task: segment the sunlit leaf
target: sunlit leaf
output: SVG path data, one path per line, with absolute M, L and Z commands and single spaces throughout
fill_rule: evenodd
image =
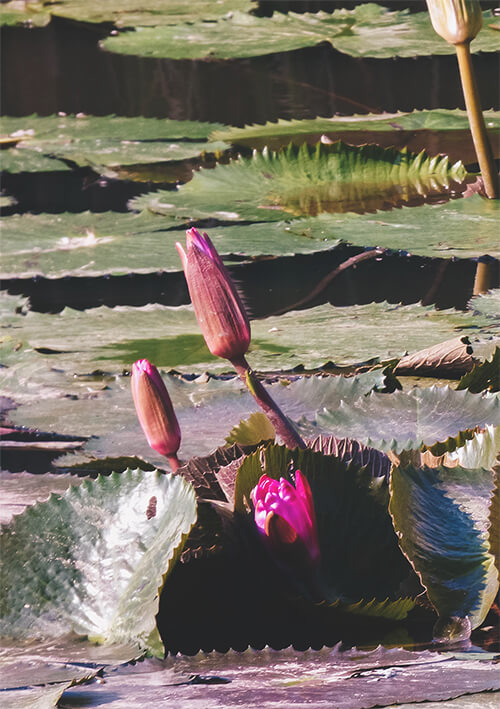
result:
M 434 33 L 427 12 L 411 14 L 406 10 L 392 12 L 371 2 L 349 10 L 339 9 L 332 13 L 323 12 L 298 14 L 290 11 L 286 14 L 276 12 L 271 18 L 257 17 L 239 12 L 234 12 L 212 23 L 192 22 L 173 26 L 137 27 L 135 32 L 129 32 L 106 38 L 101 44 L 107 51 L 150 57 L 167 57 L 179 59 L 250 57 L 293 50 L 329 41 L 336 50 L 355 56 L 382 58 L 436 54 L 451 54 L 455 50 Z M 497 20 L 491 13 L 484 13 L 485 29 L 472 44 L 472 51 L 496 51 L 497 47 L 495 34 L 486 28 Z
M 489 290 L 488 293 L 475 296 L 469 301 L 469 308 L 475 312 L 498 321 L 500 318 L 500 288 Z
M 17 143 L 2 151 L 2 169 L 9 173 L 69 170 L 66 160 L 78 166 L 90 166 L 102 172 L 104 168 L 118 169 L 122 166 L 152 165 L 172 161 L 179 161 L 198 156 L 203 152 L 214 152 L 224 150 L 227 146 L 220 142 L 207 142 L 207 137 L 211 131 L 218 128 L 221 124 L 138 117 L 72 115 L 42 116 L 33 115 L 25 117 L 2 117 L 0 124 L 3 133 L 16 137 Z
M 487 532 L 489 509 L 493 486 L 493 474 L 483 469 L 443 468 L 408 468 L 394 468 L 392 475 L 390 509 L 399 538 L 401 547 L 419 575 L 442 621 L 456 617 L 470 619 L 472 629 L 480 625 L 487 613 L 498 591 L 498 574 L 491 551 Z
M 261 412 L 255 412 L 246 420 L 242 420 L 235 426 L 231 430 L 226 439 L 226 443 L 229 445 L 236 443 L 247 445 L 257 444 L 263 441 L 270 440 L 274 440 L 276 433 L 274 427 L 267 416 Z
M 410 112 L 380 113 L 346 116 L 319 117 L 311 119 L 281 119 L 261 125 L 255 124 L 242 127 L 229 127 L 214 131 L 209 139 L 262 150 L 266 146 L 274 151 L 292 142 L 298 145 L 304 142 L 312 144 L 317 143 L 324 135 L 331 141 L 340 139 L 349 144 L 377 143 L 385 147 L 393 146 L 398 147 L 408 146 L 411 151 L 416 151 L 433 146 L 433 151 L 438 152 L 437 146 L 447 146 L 442 152 L 447 152 L 454 146 L 455 141 L 460 142 L 460 150 L 463 155 L 465 141 L 469 132 L 469 125 L 466 112 L 462 110 L 436 109 Z M 500 134 L 500 113 L 496 111 L 485 111 L 484 116 L 492 142 L 495 136 Z
M 189 183 L 180 186 L 176 192 L 158 192 L 136 198 L 129 204 L 133 210 L 149 210 L 171 216 L 196 219 L 215 218 L 227 221 L 278 221 L 288 216 L 316 215 L 325 212 L 365 212 L 420 201 L 432 194 L 444 194 L 466 178 L 467 173 L 462 163 L 451 164 L 446 156 L 431 157 L 422 152 L 417 154 L 371 145 L 356 147 L 339 142 L 331 144 L 317 143 L 315 147 L 304 144 L 298 147 L 291 144 L 285 149 L 276 152 L 265 150 L 248 158 L 241 158 L 211 170 L 203 169 L 197 172 Z
M 493 394 L 481 395 L 449 388 L 432 386 L 427 388 L 415 388 L 407 392 L 397 391 L 389 395 L 372 393 L 352 404 L 342 402 L 336 410 L 319 410 L 316 418 L 322 430 L 340 437 L 350 436 L 378 449 L 398 453 L 407 449 L 418 449 L 424 445 L 439 454 L 452 450 L 465 443 L 464 432 L 479 426 L 500 425 L 500 396 Z M 465 437 L 472 438 L 472 432 Z
M 492 357 L 486 361 L 476 365 L 471 371 L 463 376 L 458 384 L 457 389 L 466 389 L 474 393 L 486 391 L 496 392 L 500 390 L 500 348 L 497 346 Z
M 2 239 L 2 257 L 1 272 L 2 278 L 41 275 L 52 277 L 113 274 L 180 271 L 182 267 L 174 242 L 184 239 L 183 229 L 188 225 L 181 220 L 145 212 L 138 215 L 112 212 L 96 213 L 84 212 L 55 214 L 18 214 L 2 218 L 0 224 Z M 335 248 L 340 243 L 335 232 L 325 228 L 323 222 L 312 219 L 304 221 L 222 226 L 210 228 L 210 236 L 220 254 L 238 254 L 238 258 L 250 259 L 254 256 L 273 255 L 279 256 L 313 252 Z
M 119 27 L 126 27 L 171 24 L 192 20 L 214 20 L 236 9 L 243 12 L 251 10 L 254 6 L 254 0 L 192 0 L 187 7 L 183 0 L 171 0 L 167 3 L 162 0 L 147 0 L 138 4 L 136 0 L 108 0 L 104 3 L 93 0 L 59 0 L 55 3 L 50 0 L 32 0 L 27 3 L 14 0 L 8 3 L 1 15 L 2 23 L 8 25 L 43 26 L 50 21 L 51 16 L 59 16 L 86 23 L 114 23 Z
M 63 496 L 53 495 L 47 502 L 37 503 L 15 518 L 2 532 L 2 561 L 1 632 L 3 636 L 44 637 L 59 637 L 72 630 L 100 643 L 133 643 L 157 653 L 161 651 L 155 625 L 159 590 L 196 518 L 196 505 L 192 488 L 179 477 L 175 478 L 161 473 L 129 470 L 70 488 Z M 155 497 L 154 514 L 148 512 Z
M 326 235 L 333 236 L 353 244 L 368 247 L 376 246 L 405 251 L 415 255 L 442 258 L 464 258 L 477 257 L 487 254 L 493 257 L 500 257 L 498 230 L 500 211 L 498 200 L 489 200 L 476 195 L 467 198 L 450 200 L 440 204 L 424 204 L 416 208 L 404 208 L 375 214 L 320 214 L 314 219 L 293 220 L 290 224 L 290 231 L 299 230 L 302 223 L 304 229 L 317 229 L 320 225 Z M 497 305 L 496 316 L 500 315 L 500 305 Z M 485 295 L 472 299 L 474 303 Z
M 23 342 L 42 351 L 51 351 L 50 361 L 64 369 L 87 374 L 97 368 L 116 370 L 144 357 L 161 367 L 174 368 L 184 372 L 229 371 L 230 365 L 224 360 L 214 358 L 208 351 L 191 308 L 186 306 L 177 308 L 153 305 L 136 308 L 125 306 L 113 308 L 101 307 L 82 312 L 67 308 L 55 315 L 28 311 L 23 317 L 16 314 L 16 308 L 24 299 L 5 295 L 0 298 L 2 325 L 0 332 L 6 343 L 18 348 L 9 355 L 9 360 L 19 361 Z M 253 368 L 259 371 L 291 370 L 301 364 L 311 370 L 333 361 L 337 366 L 399 358 L 409 350 L 417 350 L 437 343 L 457 334 L 466 334 L 473 328 L 476 334 L 484 336 L 499 334 L 495 321 L 489 318 L 451 309 L 438 311 L 431 306 L 389 304 L 384 302 L 348 307 L 334 307 L 328 304 L 252 321 L 252 341 L 248 359 Z M 414 327 L 407 327 L 411 318 Z

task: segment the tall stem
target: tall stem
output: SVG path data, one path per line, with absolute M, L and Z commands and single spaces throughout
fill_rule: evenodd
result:
M 481 108 L 479 95 L 470 50 L 470 42 L 455 45 L 465 101 L 472 137 L 482 176 L 486 194 L 491 199 L 497 199 L 499 195 L 499 183 L 492 152 Z
M 231 363 L 242 380 L 245 383 L 259 405 L 266 414 L 273 425 L 277 434 L 280 436 L 284 444 L 289 448 L 306 448 L 306 444 L 274 401 L 250 367 L 244 356 L 231 360 Z

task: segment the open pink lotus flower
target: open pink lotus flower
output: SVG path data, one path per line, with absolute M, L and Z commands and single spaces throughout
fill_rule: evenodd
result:
M 153 449 L 168 458 L 175 457 L 181 443 L 181 432 L 170 397 L 163 381 L 156 367 L 144 358 L 135 362 L 132 367 L 131 388 L 138 419 L 149 444 Z
M 293 545 L 303 547 L 310 562 L 316 564 L 320 557 L 315 510 L 310 486 L 307 480 L 299 469 L 295 473 L 295 487 L 282 477 L 279 481 L 262 474 L 257 486 L 251 491 L 251 498 L 254 504 L 254 515 L 256 524 L 261 534 L 271 550 L 281 556 L 288 557 Z
M 234 284 L 217 251 L 206 233 L 200 234 L 194 227 L 187 231 L 186 252 L 180 243 L 176 244 L 183 266 L 188 287 L 195 314 L 209 350 L 214 355 L 231 360 L 242 356 L 247 352 L 250 341 L 250 324 L 243 304 Z

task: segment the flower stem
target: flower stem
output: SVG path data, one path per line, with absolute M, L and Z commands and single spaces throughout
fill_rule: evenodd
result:
M 465 101 L 471 132 L 487 197 L 491 199 L 497 199 L 499 195 L 498 175 L 496 171 L 494 159 L 481 108 L 478 89 L 470 50 L 470 42 L 466 42 L 455 45 Z
M 266 390 L 254 372 L 250 367 L 244 356 L 230 360 L 238 375 L 246 385 L 258 404 L 266 414 L 273 425 L 277 434 L 288 448 L 306 448 L 306 444 L 287 418 Z
M 170 455 L 166 456 L 172 470 L 175 473 L 180 466 L 181 466 L 181 462 L 175 453 L 174 455 Z

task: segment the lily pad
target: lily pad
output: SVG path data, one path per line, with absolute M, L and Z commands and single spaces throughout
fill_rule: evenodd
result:
M 500 322 L 500 289 L 493 289 L 487 293 L 475 296 L 469 301 L 469 308 L 475 312 Z
M 352 404 L 342 402 L 336 410 L 324 409 L 317 414 L 317 421 L 321 430 L 339 437 L 353 437 L 366 444 L 384 451 L 392 450 L 396 453 L 425 446 L 437 454 L 452 451 L 465 442 L 461 433 L 485 425 L 500 426 L 500 396 L 493 394 L 472 394 L 466 390 L 458 391 L 445 387 L 432 386 L 427 388 L 415 388 L 407 392 L 397 391 L 390 395 L 372 393 Z M 472 434 L 465 437 L 472 438 Z
M 243 514 L 250 506 L 250 492 L 264 473 L 275 479 L 290 477 L 288 471 L 291 463 L 305 475 L 311 487 L 318 525 L 318 534 L 321 556 L 317 593 L 329 603 L 341 603 L 351 611 L 402 619 L 413 606 L 411 599 L 403 597 L 400 586 L 410 575 L 409 567 L 400 551 L 387 509 L 388 493 L 385 478 L 373 478 L 370 470 L 363 470 L 352 462 L 348 464 L 333 456 L 327 456 L 309 449 L 291 451 L 287 448 L 271 444 L 244 459 L 238 472 L 235 489 L 235 509 Z
M 35 115 L 24 117 L 2 117 L 0 124 L 2 132 L 18 139 L 14 145 L 3 150 L 2 157 L 2 169 L 8 172 L 34 172 L 69 169 L 67 162 L 79 166 L 90 166 L 99 172 L 106 168 L 117 169 L 123 166 L 152 165 L 172 161 L 179 161 L 198 156 L 203 152 L 217 152 L 229 147 L 220 141 L 208 143 L 206 139 L 213 130 L 220 128 L 220 124 L 150 118 L 111 116 L 97 117 L 81 114 L 43 117 Z
M 53 495 L 47 502 L 37 503 L 2 529 L 2 545 L 3 583 L 1 600 L 2 618 L 0 627 L 2 635 L 21 637 L 59 637 L 72 630 L 99 643 L 133 643 L 159 654 L 161 650 L 155 624 L 159 590 L 197 516 L 193 490 L 184 480 L 159 473 L 129 470 L 70 488 L 63 496 Z M 156 498 L 155 515 L 148 514 L 150 500 Z
M 43 357 L 41 365 L 28 367 L 23 362 L 3 371 L 2 391 L 17 403 L 17 408 L 8 415 L 11 422 L 39 429 L 74 435 L 75 431 L 91 436 L 81 451 L 57 460 L 57 466 L 64 468 L 90 462 L 90 469 L 103 472 L 103 458 L 116 456 L 118 450 L 121 456 L 135 456 L 161 467 L 167 466 L 166 460 L 149 448 L 138 422 L 131 395 L 129 377 L 115 376 L 72 376 L 72 370 L 55 372 Z M 179 454 L 183 460 L 208 454 L 224 442 L 232 426 L 259 408 L 239 378 L 215 379 L 202 376 L 189 381 L 174 374 L 164 374 L 164 379 L 174 405 L 183 436 Z M 288 416 L 298 419 L 306 415 L 313 417 L 319 401 L 331 406 L 337 406 L 341 400 L 353 401 L 376 387 L 383 387 L 386 377 L 382 370 L 345 379 L 341 377 L 327 377 L 317 381 L 313 378 L 305 380 L 298 379 L 285 386 L 279 381 L 265 386 Z
M 136 215 L 111 212 L 97 213 L 85 212 L 76 214 L 27 214 L 4 217 L 0 222 L 2 237 L 1 278 L 44 276 L 57 279 L 66 275 L 92 275 L 181 271 L 181 263 L 174 243 L 183 239 L 183 221 L 146 212 Z M 311 219 L 273 223 L 221 226 L 210 229 L 210 237 L 221 255 L 238 255 L 238 260 L 265 255 L 281 256 L 332 249 L 341 242 L 323 221 Z
M 354 648 L 344 651 L 338 647 L 298 652 L 293 648 L 275 651 L 267 647 L 260 651 L 198 653 L 192 657 L 176 655 L 160 662 L 148 660 L 113 672 L 105 671 L 103 684 L 75 688 L 65 691 L 63 702 L 87 707 L 103 704 L 112 696 L 113 709 L 126 709 L 169 704 L 179 709 L 217 709 L 222 706 L 254 709 L 257 696 L 263 706 L 310 707 L 314 709 L 333 706 L 337 709 L 364 709 L 368 706 L 401 706 L 405 709 L 444 709 L 494 709 L 499 696 L 494 692 L 500 688 L 497 665 L 491 654 L 476 655 L 447 653 L 439 654 L 429 651 L 411 652 L 398 647 L 389 649 L 379 646 L 376 650 L 365 651 Z M 406 704 L 406 702 L 428 702 L 433 704 Z
M 485 391 L 498 392 L 500 389 L 500 348 L 496 347 L 492 357 L 486 361 L 477 364 L 473 370 L 463 376 L 458 384 L 457 389 L 466 389 L 474 393 Z
M 476 194 L 468 198 L 455 199 L 439 204 L 423 204 L 416 209 L 408 207 L 376 214 L 320 214 L 315 218 L 326 234 L 339 238 L 352 244 L 367 247 L 377 246 L 390 249 L 406 251 L 414 255 L 443 258 L 464 258 L 479 257 L 486 254 L 500 259 L 498 228 L 500 217 L 500 204 L 498 200 L 485 199 Z M 291 221 L 290 230 L 298 230 L 302 221 L 304 230 L 313 226 L 314 219 Z M 497 316 L 500 317 L 500 305 L 497 305 Z
M 179 187 L 177 192 L 158 192 L 132 199 L 130 206 L 134 211 L 148 210 L 171 216 L 198 219 L 214 218 L 229 221 L 278 221 L 288 216 L 314 216 L 323 212 L 364 212 L 423 201 L 433 195 L 446 194 L 453 184 L 456 188 L 465 180 L 467 173 L 462 163 L 451 164 L 446 156 L 430 157 L 423 152 L 417 154 L 371 145 L 357 147 L 338 142 L 332 144 L 302 145 L 298 147 L 291 144 L 285 149 L 275 152 L 266 149 L 250 158 L 240 158 L 210 170 L 202 169 L 196 173 L 191 181 Z
M 434 32 L 427 12 L 411 14 L 406 10 L 394 12 L 369 2 L 349 10 L 339 9 L 332 13 L 274 13 L 271 18 L 257 17 L 236 11 L 212 23 L 192 22 L 173 26 L 137 27 L 135 32 L 122 33 L 103 40 L 102 45 L 107 51 L 149 57 L 167 57 L 175 59 L 219 59 L 251 57 L 314 46 L 322 42 L 330 42 L 335 49 L 352 56 L 382 58 L 454 53 L 454 48 L 445 42 Z M 472 51 L 497 51 L 498 39 L 488 26 L 497 20 L 490 11 L 483 14 L 485 28 L 472 44 Z
M 14 25 L 21 24 L 29 27 L 46 25 L 53 15 L 87 23 L 114 23 L 119 27 L 127 27 L 169 24 L 174 24 L 195 18 L 199 20 L 214 20 L 236 9 L 240 11 L 250 11 L 254 6 L 254 0 L 216 0 L 193 0 L 187 7 L 183 0 L 169 1 L 167 6 L 163 0 L 148 0 L 139 4 L 134 0 L 124 0 L 120 1 L 106 0 L 105 4 L 92 0 L 88 3 L 84 0 L 60 0 L 56 3 L 46 0 L 34 0 L 26 4 L 14 0 L 6 3 L 5 10 L 2 14 L 2 24 Z
M 493 487 L 493 474 L 483 469 L 445 468 L 409 468 L 394 468 L 392 473 L 390 509 L 401 547 L 419 575 L 430 599 L 438 612 L 442 625 L 453 618 L 468 619 L 473 630 L 483 621 L 498 591 L 498 573 L 494 563 L 487 530 L 489 510 Z
M 489 469 L 493 467 L 500 453 L 500 426 L 486 425 L 485 429 L 475 434 L 471 439 L 466 441 L 464 445 L 459 447 L 455 450 L 446 454 L 446 465 L 450 466 L 457 464 L 464 468 L 482 468 Z
M 304 142 L 315 144 L 324 136 L 331 141 L 340 139 L 347 143 L 360 145 L 369 142 L 377 143 L 385 147 L 392 146 L 401 147 L 405 144 L 412 151 L 418 151 L 428 146 L 439 131 L 440 142 L 447 144 L 447 152 L 455 139 L 460 140 L 462 151 L 470 129 L 466 111 L 458 109 L 435 109 L 410 112 L 382 113 L 345 116 L 319 117 L 312 119 L 282 119 L 262 125 L 256 124 L 239 127 L 227 127 L 213 132 L 210 136 L 210 140 L 223 141 L 234 145 L 261 150 L 266 146 L 270 149 L 276 150 L 292 142 L 298 145 Z M 491 110 L 483 112 L 494 151 L 500 148 L 497 144 L 500 137 L 500 112 Z
M 18 297 L 5 295 L 0 298 L 2 325 L 0 331 L 5 343 L 11 347 L 6 363 L 21 357 L 22 343 L 46 353 L 52 363 L 74 373 L 87 374 L 97 368 L 114 371 L 141 358 L 147 358 L 158 366 L 178 369 L 183 372 L 228 371 L 231 366 L 224 360 L 216 359 L 208 352 L 191 307 L 185 306 L 176 308 L 154 305 L 137 308 L 122 306 L 114 308 L 101 307 L 82 312 L 67 308 L 55 315 L 29 311 L 20 316 L 15 310 L 26 301 Z M 383 302 L 358 306 L 334 307 L 328 304 L 252 322 L 252 341 L 248 359 L 253 368 L 259 371 L 290 370 L 300 365 L 312 370 L 334 360 L 337 366 L 393 359 L 411 350 L 418 350 L 459 334 L 467 334 L 472 330 L 483 337 L 498 334 L 498 325 L 490 318 L 450 309 L 438 311 L 431 306 L 412 305 L 402 306 Z M 413 328 L 407 328 L 411 319 Z

